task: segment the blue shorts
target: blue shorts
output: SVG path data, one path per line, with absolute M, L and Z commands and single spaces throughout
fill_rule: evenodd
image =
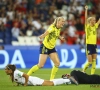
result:
M 41 43 L 40 50 L 40 54 L 48 54 L 48 55 L 52 53 L 56 52 L 55 48 L 51 49 L 46 48 L 43 43 L 42 45 Z
M 86 47 L 86 54 L 89 55 L 93 54 L 97 54 L 97 45 L 95 44 L 87 44 Z

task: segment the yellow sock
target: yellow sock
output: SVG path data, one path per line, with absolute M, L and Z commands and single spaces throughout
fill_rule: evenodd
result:
M 96 65 L 96 61 L 97 60 L 93 59 L 91 71 L 91 74 L 94 74 L 95 72 Z
M 54 66 L 52 69 L 51 73 L 50 80 L 54 79 L 55 76 L 58 70 L 58 67 Z
M 93 63 L 91 62 L 87 62 L 83 69 L 84 73 L 85 71 L 90 65 L 91 64 Z
M 33 66 L 28 72 L 27 75 L 31 75 L 31 74 L 39 69 L 38 65 Z

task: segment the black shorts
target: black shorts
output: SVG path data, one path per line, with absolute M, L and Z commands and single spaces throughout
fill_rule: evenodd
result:
M 40 50 L 40 54 L 48 54 L 48 55 L 52 53 L 56 52 L 55 48 L 51 49 L 46 48 L 43 43 L 42 45 L 41 43 Z
M 96 44 L 92 45 L 94 44 L 87 44 L 86 47 L 86 55 L 97 54 L 97 45 Z

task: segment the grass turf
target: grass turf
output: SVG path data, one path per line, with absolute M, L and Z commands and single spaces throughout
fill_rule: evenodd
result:
M 98 90 L 99 87 L 100 89 L 100 83 L 97 88 L 95 86 L 93 87 L 90 86 L 90 84 L 82 84 L 77 86 L 73 84 L 71 85 L 67 85 L 53 86 L 25 86 L 27 87 L 19 86 L 13 86 L 12 82 L 11 82 L 9 77 L 5 74 L 4 70 L 0 70 L 0 90 Z M 31 75 L 33 75 L 44 79 L 49 80 L 51 69 L 43 69 L 39 70 L 36 72 Z M 57 73 L 55 78 L 60 78 L 62 74 L 69 73 L 71 73 L 69 72 L 73 69 L 59 69 L 59 71 Z M 22 71 L 26 73 L 27 73 L 29 69 L 19 69 Z M 96 69 L 96 74 L 100 74 L 100 73 L 99 69 Z M 90 73 L 90 69 L 88 69 L 86 73 Z

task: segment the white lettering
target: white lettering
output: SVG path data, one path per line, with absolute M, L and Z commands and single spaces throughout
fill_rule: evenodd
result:
M 7 52 L 8 51 L 2 50 L 0 50 L 0 54 L 4 55 L 5 60 L 4 58 L 3 61 L 4 59 L 4 63 L 2 64 L 0 64 L 0 68 L 2 68 L 6 67 L 6 66 L 9 62 L 9 56 Z
M 15 50 L 12 60 L 11 64 L 16 64 L 21 65 L 21 68 L 26 68 L 23 58 L 21 54 L 20 50 Z
M 97 54 L 97 63 L 96 68 L 100 68 L 100 54 Z M 98 49 L 98 53 L 100 53 L 100 49 Z
M 68 50 L 66 49 L 61 49 L 61 58 L 60 67 L 65 66 L 72 68 L 75 68 L 77 61 L 77 57 L 76 53 L 74 49 L 71 49 L 72 55 L 72 56 L 68 54 Z M 73 59 L 69 61 L 68 62 L 68 57 L 73 57 Z
M 86 62 L 82 64 L 81 67 L 82 68 L 84 68 L 84 66 L 88 61 L 86 57 L 85 61 Z M 81 52 L 84 53 L 85 53 L 85 49 L 81 49 Z

